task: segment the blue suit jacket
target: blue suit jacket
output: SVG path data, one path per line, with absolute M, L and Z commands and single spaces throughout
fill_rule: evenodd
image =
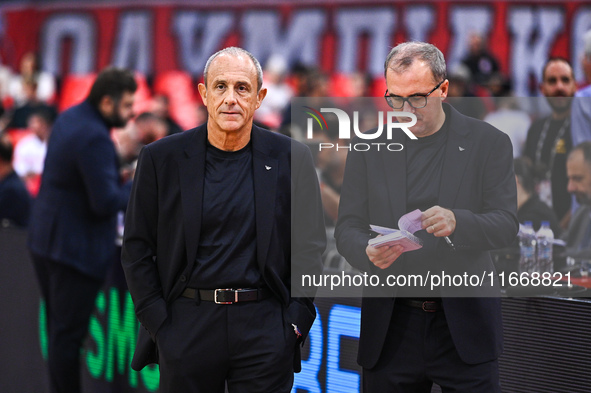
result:
M 444 103 L 448 115 L 449 129 L 440 184 L 438 205 L 454 212 L 457 224 L 451 238 L 457 250 L 453 252 L 441 237 L 438 241 L 439 264 L 448 273 L 482 275 L 483 271 L 492 272 L 494 268 L 488 250 L 505 247 L 512 243 L 518 231 L 516 185 L 513 169 L 512 148 L 508 136 L 484 122 L 463 115 Z M 383 283 L 387 274 L 395 274 L 406 258 L 404 254 L 387 269 L 379 270 L 369 260 L 365 251 L 370 235 L 369 224 L 396 228 L 399 218 L 407 212 L 406 153 L 383 150 L 379 152 L 363 152 L 351 151 L 348 155 L 340 201 L 339 217 L 335 232 L 338 250 L 350 264 L 364 271 L 382 276 Z M 441 288 L 441 294 L 446 317 L 454 343 L 461 358 L 468 363 L 480 363 L 497 358 L 502 350 L 502 327 L 499 289 L 489 288 Z M 364 368 L 371 368 L 377 363 L 387 335 L 396 296 L 396 287 L 382 288 L 366 288 L 362 302 L 361 328 L 358 361 Z M 392 141 L 382 140 L 377 142 L 404 144 L 408 137 L 400 130 Z
M 207 123 L 200 127 L 164 138 L 145 147 L 140 154 L 131 197 L 126 216 L 122 263 L 138 319 L 146 329 L 141 329 L 131 368 L 139 370 L 149 363 L 157 362 L 156 346 L 152 339 L 168 316 L 167 305 L 179 297 L 187 285 L 194 267 L 199 242 L 205 171 Z M 253 125 L 251 136 L 253 155 L 253 166 L 257 252 L 257 262 L 265 284 L 283 304 L 285 326 L 292 331 L 291 323 L 296 323 L 305 337 L 315 319 L 315 309 L 311 299 L 313 293 L 292 293 L 291 279 L 303 271 L 310 274 L 319 274 L 322 269 L 321 255 L 325 246 L 325 231 L 318 183 L 310 152 L 307 147 L 284 136 L 270 132 Z M 299 371 L 299 351 L 296 350 L 295 369 Z
M 0 221 L 7 219 L 13 224 L 22 227 L 26 227 L 29 220 L 31 201 L 31 197 L 23 182 L 13 170 L 10 174 L 3 179 L 0 179 Z
M 115 255 L 116 221 L 116 213 L 126 208 L 131 185 L 121 185 L 118 170 L 118 160 L 115 148 L 110 136 L 110 130 L 96 109 L 86 101 L 69 109 L 59 116 L 54 125 L 49 141 L 40 190 L 34 203 L 31 215 L 28 246 L 33 253 L 68 265 L 87 275 L 97 278 L 103 278 Z

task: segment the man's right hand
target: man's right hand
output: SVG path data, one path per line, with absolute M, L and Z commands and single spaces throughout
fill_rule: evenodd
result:
M 404 247 L 400 245 L 386 246 L 378 248 L 368 245 L 366 248 L 366 253 L 370 261 L 377 267 L 381 269 L 385 269 L 389 267 L 404 251 Z

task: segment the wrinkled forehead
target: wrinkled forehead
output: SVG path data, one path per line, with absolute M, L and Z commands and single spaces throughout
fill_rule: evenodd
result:
M 591 162 L 586 161 L 583 152 L 579 149 L 575 149 L 568 155 L 567 162 L 567 166 L 571 168 L 571 170 L 576 170 L 581 172 L 585 172 L 591 174 Z
M 543 81 L 546 81 L 548 78 L 553 77 L 555 78 L 558 77 L 566 76 L 574 81 L 574 72 L 571 66 L 566 62 L 560 59 L 556 59 L 548 63 L 543 70 Z
M 392 59 L 388 66 L 386 75 L 394 74 L 398 77 L 406 78 L 419 79 L 429 83 L 435 81 L 435 78 L 429 65 L 426 61 L 416 58 L 404 59 L 405 61 L 400 62 L 400 59 Z
M 208 75 L 208 82 L 213 82 L 214 80 L 225 79 L 232 77 L 240 77 L 248 79 L 249 82 L 256 86 L 257 76 L 256 68 L 251 59 L 247 56 L 223 53 L 214 58 L 209 66 Z

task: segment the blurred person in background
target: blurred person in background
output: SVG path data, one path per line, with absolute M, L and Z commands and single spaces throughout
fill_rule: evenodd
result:
M 514 159 L 514 166 L 517 189 L 517 215 L 519 222 L 523 224 L 527 221 L 531 221 L 533 225 L 534 230 L 538 231 L 542 221 L 548 221 L 555 237 L 559 237 L 562 231 L 557 218 L 553 210 L 546 204 L 540 200 L 536 193 L 536 180 L 538 176 L 535 174 L 535 170 L 529 158 L 524 157 Z
M 486 108 L 481 98 L 475 95 L 471 88 L 472 83 L 472 79 L 470 71 L 464 64 L 457 64 L 447 75 L 450 85 L 446 101 L 462 114 L 478 119 L 482 119 L 486 113 Z
M 54 119 L 57 115 L 57 111 L 54 107 L 38 99 L 37 94 L 37 81 L 33 78 L 27 78 L 22 81 L 23 87 L 23 99 L 13 110 L 10 115 L 10 121 L 7 127 L 9 128 L 27 128 L 29 116 L 34 112 L 41 110 L 47 111 Z
M 591 141 L 585 141 L 575 147 L 569 154 L 567 164 L 568 186 L 568 190 L 576 199 L 579 206 L 573 217 L 567 230 L 562 237 L 566 242 L 567 252 L 576 253 L 584 250 L 588 252 L 591 247 Z
M 23 182 L 13 169 L 12 165 L 13 151 L 12 145 L 6 136 L 0 136 L 0 226 L 4 227 L 9 226 L 26 227 L 28 223 L 31 203 L 31 198 Z
M 512 88 L 512 84 L 511 80 L 500 72 L 494 72 L 491 76 L 486 87 L 488 91 L 492 97 L 506 97 L 513 96 Z
M 28 94 L 25 90 L 25 81 L 29 80 L 33 80 L 36 86 L 35 91 L 35 95 L 39 101 L 47 103 L 52 103 L 55 97 L 56 89 L 55 77 L 50 73 L 40 69 L 39 59 L 37 54 L 33 52 L 28 52 L 23 55 L 20 64 L 20 72 L 12 77 L 9 83 L 9 94 L 14 100 L 16 106 L 23 105 L 27 98 Z
M 28 182 L 36 183 L 43 171 L 44 162 L 47 148 L 47 144 L 55 117 L 53 112 L 42 108 L 32 112 L 27 121 L 28 126 L 27 129 L 32 133 L 24 137 L 19 141 L 15 148 L 13 165 L 18 175 L 28 184 Z M 31 193 L 36 196 L 36 191 Z M 34 188 L 38 191 L 38 185 Z M 27 188 L 32 191 L 30 187 Z
M 279 128 L 282 119 L 281 115 L 284 108 L 288 106 L 290 98 L 295 94 L 290 86 L 286 83 L 287 61 L 281 56 L 276 54 L 269 57 L 264 70 L 264 78 L 263 85 L 267 88 L 268 92 L 260 107 L 255 114 L 255 121 L 258 121 L 270 128 L 275 130 Z
M 116 217 L 118 212 L 126 209 L 131 185 L 121 183 L 117 155 L 110 133 L 111 128 L 124 126 L 133 116 L 132 106 L 137 85 L 132 72 L 123 69 L 107 68 L 98 75 L 86 99 L 81 103 L 63 112 L 55 122 L 48 144 L 45 164 L 40 190 L 32 209 L 28 245 L 47 310 L 48 362 L 51 393 L 80 393 L 80 352 L 97 294 L 116 255 Z
M 293 72 L 296 88 L 294 95 L 296 97 L 308 98 L 307 104 L 315 108 L 326 107 L 332 107 L 335 105 L 325 98 L 330 96 L 328 75 L 319 69 L 307 67 L 302 65 L 295 65 Z M 296 111 L 292 113 L 292 99 L 289 104 L 284 108 L 279 132 L 289 136 L 299 141 L 303 141 L 305 138 L 306 121 L 307 117 L 304 118 L 305 113 L 301 111 Z M 296 117 L 292 118 L 295 113 Z
M 517 97 L 507 96 L 505 97 L 498 97 L 495 99 L 497 107 L 496 110 L 487 114 L 483 120 L 504 132 L 510 137 L 513 147 L 513 158 L 521 157 L 524 148 L 528 130 L 531 125 L 531 119 L 527 113 L 520 109 L 519 102 Z
M 486 46 L 485 37 L 478 33 L 472 33 L 469 38 L 469 51 L 466 57 L 462 61 L 468 68 L 475 84 L 486 86 L 492 74 L 499 72 L 499 62 L 488 50 Z
M 133 123 L 135 127 L 136 137 L 143 145 L 146 145 L 167 136 L 169 128 L 165 120 L 151 112 L 143 112 L 135 118 Z
M 176 122 L 172 118 L 170 114 L 170 101 L 167 95 L 161 94 L 156 94 L 153 98 L 151 113 L 163 119 L 167 126 L 166 135 L 170 135 L 182 132 L 183 130 L 181 126 Z
M 570 217 L 571 197 L 567 190 L 566 163 L 567 155 L 573 147 L 570 122 L 570 110 L 576 86 L 572 67 L 567 60 L 560 58 L 551 58 L 544 65 L 540 87 L 541 92 L 545 97 L 552 111 L 550 115 L 534 121 L 528 131 L 523 154 L 530 159 L 535 167 L 543 164 L 546 169 L 545 174 L 538 187 L 538 194 L 541 200 L 553 208 L 563 229 L 567 227 Z

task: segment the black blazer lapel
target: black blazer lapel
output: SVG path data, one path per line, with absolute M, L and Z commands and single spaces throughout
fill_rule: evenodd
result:
M 267 145 L 264 133 L 270 131 L 265 131 L 253 125 L 251 137 L 253 148 L 253 171 L 255 198 L 255 204 L 257 247 L 257 259 L 261 273 L 264 269 L 270 244 L 274 218 L 276 196 L 277 178 L 280 170 L 291 170 L 288 168 L 279 168 L 278 161 L 276 158 L 271 156 L 271 147 Z
M 469 158 L 474 153 L 472 150 L 472 141 L 468 138 L 470 131 L 460 117 L 458 119 L 457 112 L 449 105 L 449 111 L 446 111 L 449 117 L 449 132 L 446 145 L 445 157 L 441 175 L 441 179 L 446 179 L 440 182 L 439 197 L 438 205 L 448 209 L 453 207 L 464 175 L 469 162 Z
M 201 224 L 201 212 L 203 201 L 203 194 L 205 167 L 206 141 L 207 135 L 207 125 L 205 124 L 194 131 L 189 143 L 184 152 L 184 157 L 180 159 L 178 164 L 179 168 L 181 197 L 182 205 L 182 212 L 188 263 L 190 264 L 195 261 L 199 239 Z

